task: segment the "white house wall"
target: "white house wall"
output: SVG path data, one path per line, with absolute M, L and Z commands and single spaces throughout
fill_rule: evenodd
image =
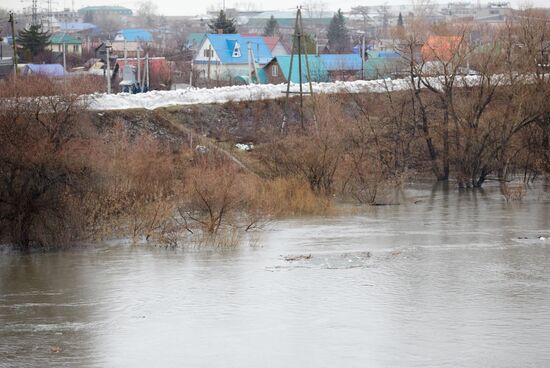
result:
M 206 38 L 198 51 L 194 60 L 201 62 L 199 61 L 205 62 L 203 61 L 219 62 L 220 60 L 215 49 L 211 45 L 211 41 L 207 38 Z M 209 58 L 204 56 L 204 51 L 208 49 L 211 48 L 213 52 L 213 57 Z
M 273 57 L 280 56 L 289 55 L 289 53 L 281 43 L 282 42 L 278 42 L 274 48 L 271 51 Z

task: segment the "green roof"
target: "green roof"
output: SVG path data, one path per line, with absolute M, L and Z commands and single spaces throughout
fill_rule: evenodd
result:
M 49 42 L 52 44 L 81 44 L 82 42 L 78 39 L 71 35 L 66 33 L 56 33 L 58 34 L 54 34 L 50 37 Z
M 132 11 L 131 9 L 120 6 L 90 6 L 79 9 L 78 12 L 80 14 L 86 14 L 87 12 L 96 13 L 110 13 L 126 15 L 132 15 Z
M 329 79 L 328 71 L 318 55 L 308 55 L 307 60 L 309 64 L 311 79 L 314 82 L 327 82 Z M 287 81 L 289 78 L 291 56 L 285 56 L 278 56 L 275 58 Z M 294 83 L 300 83 L 299 70 L 298 56 L 294 56 L 292 64 L 292 72 L 291 81 Z M 305 54 L 301 56 L 302 66 L 302 83 L 308 82 Z
M 187 38 L 187 42 L 194 45 L 200 45 L 207 33 L 203 32 L 192 32 L 188 34 Z

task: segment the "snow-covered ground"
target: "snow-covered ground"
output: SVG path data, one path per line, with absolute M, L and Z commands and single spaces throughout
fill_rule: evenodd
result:
M 118 110 L 140 108 L 151 110 L 162 107 L 184 105 L 220 103 L 235 101 L 249 101 L 284 98 L 286 90 L 286 84 L 268 85 L 247 85 L 213 88 L 194 88 L 185 90 L 167 91 L 152 91 L 147 93 L 133 94 L 124 93 L 116 94 L 96 94 L 89 96 L 90 110 Z M 367 81 L 362 80 L 349 82 L 313 83 L 313 92 L 329 94 L 344 93 L 382 93 L 388 91 L 396 91 L 410 89 L 410 79 L 380 79 Z M 454 85 L 459 86 L 476 84 L 480 82 L 480 76 L 460 76 Z M 432 86 L 441 85 L 439 77 L 426 78 Z M 295 92 L 299 90 L 299 84 L 291 84 L 291 91 Z M 502 83 L 502 76 L 495 77 L 493 83 Z M 307 92 L 309 88 L 309 84 L 303 84 L 303 90 Z
M 248 85 L 214 88 L 208 89 L 204 88 L 200 89 L 196 88 L 186 90 L 166 91 L 152 91 L 147 93 L 135 94 L 122 93 L 118 94 L 97 94 L 90 96 L 90 110 L 114 110 L 140 108 L 151 109 L 170 106 L 199 104 L 222 103 L 233 101 L 249 101 L 284 98 L 286 90 L 286 83 L 278 85 Z M 325 93 L 329 94 L 338 93 L 385 92 L 387 87 L 391 90 L 398 90 L 407 89 L 409 84 L 407 80 L 388 80 L 381 80 L 344 82 L 322 83 L 313 83 L 313 93 Z M 291 85 L 291 91 L 298 91 L 299 85 Z M 309 91 L 309 85 L 303 84 L 304 91 Z

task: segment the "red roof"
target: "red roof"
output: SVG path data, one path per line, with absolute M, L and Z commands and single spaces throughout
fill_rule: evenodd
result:
M 164 57 L 150 57 L 149 60 L 149 68 L 151 77 L 153 78 L 157 77 L 163 79 L 170 77 L 170 69 L 168 63 Z M 127 58 L 127 63 L 137 68 L 137 58 Z M 120 70 L 123 70 L 125 63 L 123 58 L 120 58 L 116 60 L 119 65 Z M 143 58 L 140 58 L 140 63 L 141 73 L 145 72 L 144 71 L 145 61 Z
M 275 36 L 265 36 L 264 38 L 263 36 L 264 41 L 269 49 L 270 50 L 272 51 L 280 41 L 280 38 Z
M 421 50 L 422 56 L 425 61 L 440 61 L 447 62 L 451 60 L 457 51 L 460 46 L 462 41 L 462 37 L 458 36 L 429 36 L 429 37 L 423 46 Z

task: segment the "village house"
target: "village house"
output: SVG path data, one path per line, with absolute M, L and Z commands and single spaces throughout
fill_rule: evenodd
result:
M 54 53 L 63 53 L 65 48 L 65 54 L 75 54 L 81 57 L 82 53 L 82 41 L 69 34 L 65 33 L 56 33 L 51 36 L 49 40 L 49 44 L 48 48 Z
M 448 36 L 430 35 L 421 49 L 422 61 L 429 61 L 448 62 L 452 59 L 463 43 L 462 37 L 458 36 Z
M 360 54 L 353 53 L 351 54 L 323 54 L 319 55 L 321 61 L 324 65 L 329 75 L 329 79 L 332 81 L 351 81 L 361 79 L 361 72 L 364 67 Z
M 193 60 L 193 69 L 199 79 L 204 80 L 212 80 L 223 81 L 231 83 L 246 76 L 251 72 L 252 64 L 249 65 L 249 49 L 252 53 L 254 63 L 258 69 L 258 75 L 262 67 L 266 65 L 272 58 L 271 52 L 265 42 L 264 38 L 259 36 L 243 36 L 239 34 L 207 34 L 199 47 L 196 55 Z
M 302 83 L 309 82 L 307 64 L 309 64 L 309 74 L 312 82 L 347 81 L 357 80 L 361 78 L 361 71 L 364 66 L 359 54 L 323 54 L 319 55 L 301 55 Z M 273 84 L 285 83 L 290 79 L 292 83 L 300 83 L 300 75 L 299 71 L 300 67 L 299 59 L 296 54 L 292 59 L 292 75 L 290 76 L 291 55 L 282 55 L 275 57 L 263 68 L 267 82 Z
M 282 42 L 280 37 L 274 36 L 264 36 L 263 38 L 273 57 L 285 55 L 286 55 L 290 54 L 287 48 Z
M 318 55 L 303 55 L 299 58 L 296 54 L 292 59 L 292 74 L 290 70 L 291 60 L 291 55 L 284 55 L 273 58 L 263 69 L 266 77 L 267 83 L 274 84 L 286 83 L 289 79 L 293 83 L 300 83 L 300 58 L 301 60 L 301 78 L 303 84 L 309 81 L 306 65 L 306 61 L 309 65 L 309 74 L 312 82 L 329 82 L 329 73 L 321 59 Z
M 116 34 L 112 43 L 111 44 L 113 53 L 119 54 L 120 56 L 124 55 L 125 49 L 127 57 L 138 57 L 138 49 L 140 53 L 140 56 L 144 56 L 142 51 L 145 46 L 151 46 L 153 43 L 153 37 L 151 33 L 143 29 L 122 29 Z

